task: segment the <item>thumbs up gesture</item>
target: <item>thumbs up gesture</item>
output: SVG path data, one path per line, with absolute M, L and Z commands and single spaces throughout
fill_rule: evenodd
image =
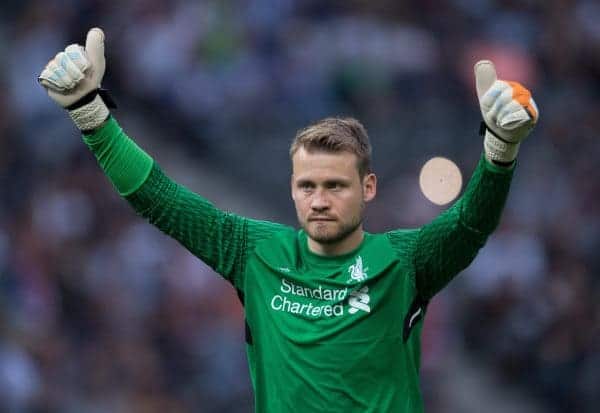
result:
M 487 60 L 483 60 L 476 63 L 474 67 L 477 93 L 484 122 L 486 126 L 484 145 L 486 156 L 490 161 L 496 161 L 502 163 L 510 163 L 516 158 L 521 141 L 529 134 L 537 122 L 539 115 L 538 109 L 529 91 L 519 83 L 510 81 L 498 80 L 495 68 L 492 62 Z
M 90 130 L 94 129 L 104 122 L 109 115 L 109 110 L 98 93 L 105 71 L 104 40 L 104 32 L 98 28 L 92 28 L 87 35 L 85 48 L 77 44 L 68 45 L 64 51 L 60 52 L 52 59 L 48 63 L 38 78 L 39 83 L 45 88 L 49 96 L 58 104 L 67 110 L 80 130 Z

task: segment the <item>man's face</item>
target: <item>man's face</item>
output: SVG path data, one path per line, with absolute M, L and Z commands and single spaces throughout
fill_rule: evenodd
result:
M 362 222 L 365 203 L 374 198 L 376 190 L 376 179 L 374 174 L 368 174 L 361 179 L 358 172 L 356 155 L 346 151 L 335 153 L 331 153 L 319 151 L 308 152 L 303 148 L 299 148 L 292 158 L 293 170 L 291 183 L 292 187 L 292 195 L 300 224 L 311 239 L 319 244 L 331 245 L 339 243 L 358 231 L 362 231 Z

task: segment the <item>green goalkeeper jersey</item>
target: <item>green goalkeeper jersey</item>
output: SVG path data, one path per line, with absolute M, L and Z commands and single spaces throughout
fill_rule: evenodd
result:
M 151 159 L 129 140 L 112 117 L 99 131 L 84 138 L 115 185 L 140 215 L 177 240 L 231 283 L 245 306 L 247 353 L 257 413 L 302 412 L 360 412 L 411 413 L 424 411 L 419 387 L 420 333 L 424 314 L 430 298 L 471 262 L 497 224 L 508 192 L 512 170 L 494 166 L 482 157 L 462 197 L 451 207 L 430 223 L 418 229 L 396 230 L 378 234 L 366 233 L 360 246 L 350 253 L 333 257 L 318 256 L 308 249 L 306 233 L 284 225 L 250 219 L 219 210 L 203 198 L 169 179 Z

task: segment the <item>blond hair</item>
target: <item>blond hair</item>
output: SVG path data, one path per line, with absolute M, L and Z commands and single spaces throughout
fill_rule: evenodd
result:
M 290 158 L 292 158 L 299 148 L 303 148 L 308 152 L 322 151 L 332 153 L 336 153 L 346 151 L 357 155 L 357 166 L 359 175 L 362 179 L 366 174 L 371 172 L 371 155 L 372 151 L 371 146 L 367 132 L 363 125 L 357 120 L 353 118 L 326 118 L 306 127 L 298 132 L 290 147 Z

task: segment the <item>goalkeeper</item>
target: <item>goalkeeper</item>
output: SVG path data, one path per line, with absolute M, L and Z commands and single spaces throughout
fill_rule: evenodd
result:
M 95 27 L 88 33 L 85 47 L 72 44 L 50 61 L 38 79 L 53 100 L 66 109 L 113 185 L 138 213 L 178 241 L 232 284 L 244 305 L 246 324 L 246 347 L 257 412 L 395 412 L 423 412 L 423 404 L 418 382 L 422 320 L 430 299 L 472 261 L 498 223 L 506 199 L 520 143 L 537 122 L 538 112 L 529 92 L 517 83 L 498 80 L 492 63 L 484 60 L 475 65 L 476 88 L 482 114 L 483 154 L 461 198 L 440 216 L 421 228 L 374 234 L 363 231 L 364 206 L 376 196 L 376 177 L 370 169 L 371 148 L 365 129 L 354 119 L 328 118 L 299 131 L 290 149 L 292 167 L 291 191 L 301 229 L 246 218 L 218 210 L 208 201 L 168 178 L 154 161 L 126 135 L 108 109 L 109 99 L 100 88 L 105 69 L 104 33 Z

